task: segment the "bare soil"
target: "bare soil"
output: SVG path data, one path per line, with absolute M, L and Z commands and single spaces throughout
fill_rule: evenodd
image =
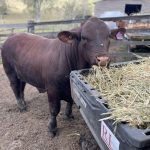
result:
M 58 127 L 59 129 L 58 134 L 55 138 L 51 139 L 48 133 L 49 111 L 48 102 L 46 93 L 44 94 L 39 94 L 37 90 L 33 87 L 29 85 L 26 86 L 25 92 L 25 96 L 28 107 L 28 111 L 23 113 L 18 110 L 15 98 L 11 89 L 7 78 L 4 72 L 2 65 L 0 65 L 0 150 L 78 150 L 82 149 L 87 150 L 97 150 L 99 149 L 94 139 L 81 116 L 78 110 L 74 104 L 73 112 L 75 117 L 74 121 L 67 121 L 63 120 L 63 115 L 65 104 L 62 100 L 62 107 L 61 111 L 58 116 L 57 121 L 58 119 Z M 82 140 L 82 145 L 81 143 Z

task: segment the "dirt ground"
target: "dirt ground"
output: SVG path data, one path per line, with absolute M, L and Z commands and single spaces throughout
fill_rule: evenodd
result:
M 58 117 L 58 122 L 59 134 L 55 138 L 51 139 L 48 133 L 49 111 L 48 102 L 46 93 L 44 94 L 39 94 L 37 90 L 33 87 L 29 85 L 26 86 L 25 92 L 25 96 L 28 107 L 28 111 L 23 113 L 18 110 L 15 98 L 12 92 L 7 78 L 4 72 L 2 65 L 0 65 L 0 150 L 81 150 L 81 139 L 83 140 L 82 145 L 87 150 L 97 150 L 99 149 L 95 141 L 86 125 L 79 112 L 79 111 L 74 104 L 73 112 L 75 117 L 74 121 L 67 121 L 63 119 L 63 115 L 65 104 L 62 100 L 62 108 L 60 113 Z

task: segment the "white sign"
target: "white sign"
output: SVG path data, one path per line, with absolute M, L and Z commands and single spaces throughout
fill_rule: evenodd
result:
M 104 122 L 105 121 L 101 121 L 101 137 L 107 146 L 109 150 L 119 150 L 119 146 L 120 144 L 118 140 L 107 126 Z

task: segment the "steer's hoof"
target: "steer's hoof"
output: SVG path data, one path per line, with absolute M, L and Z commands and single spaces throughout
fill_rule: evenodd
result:
M 19 107 L 20 112 L 26 112 L 27 110 L 27 106 L 23 107 Z
M 56 128 L 54 129 L 49 129 L 49 134 L 51 138 L 54 138 L 58 133 L 58 129 Z
M 20 112 L 24 112 L 27 111 L 27 106 L 25 101 L 20 101 L 19 100 L 18 105 Z
M 70 121 L 74 120 L 74 116 L 71 114 L 72 115 L 67 115 L 65 114 L 63 118 L 64 118 L 64 120 Z

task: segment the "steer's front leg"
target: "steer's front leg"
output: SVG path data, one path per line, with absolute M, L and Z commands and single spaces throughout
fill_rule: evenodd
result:
M 72 109 L 73 101 L 70 97 L 70 101 L 68 102 L 67 103 L 65 111 L 65 114 L 64 119 L 69 120 L 75 119 L 74 118 L 74 117 L 72 113 Z
M 56 118 L 58 114 L 60 111 L 60 100 L 57 93 L 53 90 L 51 88 L 51 90 L 46 93 L 48 93 L 48 97 L 50 110 L 50 116 L 51 114 L 50 118 L 49 127 L 49 131 L 51 135 L 51 137 L 54 137 L 56 135 L 57 131 L 57 122 Z

